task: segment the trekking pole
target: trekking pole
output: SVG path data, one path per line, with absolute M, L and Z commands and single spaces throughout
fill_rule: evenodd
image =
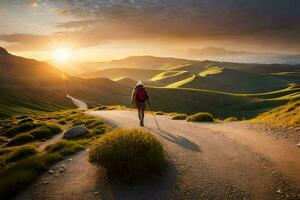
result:
M 157 126 L 160 130 L 160 127 L 156 119 L 154 112 L 153 112 L 149 101 L 148 99 L 148 103 L 150 111 L 152 114 L 156 123 Z

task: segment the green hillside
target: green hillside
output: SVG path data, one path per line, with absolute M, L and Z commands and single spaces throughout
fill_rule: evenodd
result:
M 90 73 L 82 74 L 82 77 L 86 78 L 90 78 L 103 77 L 108 78 L 113 80 L 117 80 L 125 77 L 131 79 L 136 80 L 140 80 L 144 81 L 149 80 L 154 76 L 162 72 L 163 72 L 163 70 L 149 69 L 140 69 L 122 68 L 114 68 L 110 69 L 106 69 Z
M 287 126 L 300 125 L 300 100 L 292 102 L 291 102 L 285 105 L 278 107 L 267 112 L 263 113 L 251 121 L 258 122 L 265 122 L 270 123 L 274 125 Z
M 24 58 L 18 57 L 10 54 L 3 49 L 0 58 L 0 94 L 0 117 L 4 117 L 18 114 L 44 112 L 58 110 L 75 107 L 68 97 L 65 96 L 68 94 L 81 99 L 90 105 L 101 104 L 129 104 L 129 95 L 131 88 L 117 83 L 107 78 L 87 79 L 78 78 L 67 75 L 46 63 Z
M 149 91 L 154 109 L 169 112 L 181 112 L 189 114 L 202 111 L 210 112 L 220 118 L 232 116 L 249 118 L 268 110 L 286 103 L 291 100 L 296 100 L 300 98 L 300 86 L 292 79 L 283 79 L 276 76 L 292 76 L 297 77 L 299 69 L 294 66 L 283 67 L 278 65 L 279 69 L 276 69 L 277 65 L 266 65 L 226 63 L 207 61 L 191 61 L 179 59 L 147 57 L 131 57 L 122 63 L 132 64 L 131 68 L 113 68 L 102 70 L 89 74 L 85 74 L 85 78 L 70 76 L 46 63 L 14 56 L 2 51 L 0 58 L 0 106 L 0 117 L 26 113 L 44 112 L 75 107 L 66 96 L 68 94 L 85 102 L 91 107 L 101 104 L 113 105 L 120 104 L 130 107 L 130 97 L 132 89 L 135 85 L 137 80 L 143 80 Z M 145 61 L 145 67 L 142 66 L 142 61 Z M 256 72 L 259 67 L 264 67 Z M 141 66 L 139 69 L 133 67 Z

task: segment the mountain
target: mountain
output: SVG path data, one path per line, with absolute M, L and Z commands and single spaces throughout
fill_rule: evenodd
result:
M 151 56 L 133 56 L 122 59 L 109 61 L 107 62 L 91 62 L 75 63 L 71 65 L 72 66 L 66 68 L 67 72 L 71 73 L 75 73 L 76 75 L 80 75 L 80 73 L 76 73 L 81 71 L 81 74 L 85 74 L 92 73 L 99 70 L 115 68 L 130 68 L 141 69 L 139 68 L 148 69 L 157 69 L 157 70 L 161 69 L 175 65 L 176 66 L 180 66 L 182 65 L 190 62 L 190 60 L 189 60 L 174 58 L 157 57 Z
M 129 97 L 125 96 L 130 92 L 131 88 L 115 82 L 107 78 L 84 79 L 71 76 L 44 62 L 40 62 L 32 59 L 27 59 L 9 54 L 5 49 L 1 48 L 0 53 L 0 117 L 13 115 L 20 113 L 32 113 L 44 111 L 50 111 L 69 108 L 74 108 L 74 104 L 65 96 L 69 94 L 72 96 L 80 98 L 90 105 L 102 104 L 117 104 L 129 102 Z
M 189 49 L 189 53 L 194 56 L 206 57 L 207 56 L 228 56 L 245 55 L 257 55 L 257 53 L 245 51 L 236 51 L 228 50 L 222 47 L 208 47 L 199 49 L 197 48 L 193 48 Z
M 222 47 L 205 47 L 207 48 L 202 48 L 200 49 L 196 48 L 192 48 L 187 50 L 187 55 L 195 59 L 223 61 L 251 63 L 261 63 L 270 64 L 274 63 L 291 64 L 299 64 L 300 62 L 300 54 L 290 54 L 268 53 L 258 53 L 247 51 L 240 51 L 228 50 Z

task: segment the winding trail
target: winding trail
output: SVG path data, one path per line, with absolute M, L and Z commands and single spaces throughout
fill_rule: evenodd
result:
M 52 168 L 57 169 L 63 163 L 67 164 L 67 168 L 63 174 L 58 172 L 54 175 L 44 174 L 26 190 L 15 199 L 62 199 L 66 200 L 77 199 L 122 199 L 126 200 L 137 199 L 300 199 L 300 149 L 295 145 L 287 141 L 282 141 L 255 131 L 246 129 L 238 123 L 193 123 L 182 121 L 174 121 L 165 116 L 157 116 L 160 128 L 158 129 L 151 115 L 146 115 L 145 128 L 154 134 L 162 143 L 167 154 L 169 163 L 164 176 L 140 185 L 132 186 L 125 186 L 120 183 L 108 181 L 104 170 L 97 168 L 89 163 L 86 151 L 81 152 L 72 157 L 72 162 L 63 161 Z M 138 123 L 136 113 L 132 111 L 89 111 L 85 113 L 98 117 L 103 118 L 117 127 L 136 127 Z
M 71 99 L 72 102 L 76 105 L 78 109 L 83 110 L 87 110 L 88 108 L 87 104 L 84 102 L 69 95 L 66 96 Z

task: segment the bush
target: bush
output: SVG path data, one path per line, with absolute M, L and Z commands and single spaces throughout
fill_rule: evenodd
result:
M 154 114 L 156 115 L 163 115 L 165 114 L 161 111 L 159 111 Z
M 173 115 L 171 119 L 174 120 L 185 120 L 188 116 L 185 114 L 176 114 L 174 115 Z
M 34 137 L 31 134 L 27 133 L 23 133 L 25 134 L 21 134 L 16 136 L 11 140 L 7 143 L 7 146 L 13 146 L 25 144 L 30 142 L 34 141 Z
M 104 125 L 100 125 L 98 126 L 94 128 L 93 127 L 92 134 L 93 136 L 98 135 L 100 135 L 106 132 L 106 126 Z
M 225 119 L 224 118 L 224 122 L 232 122 L 237 121 L 239 120 L 235 117 L 229 117 Z
M 41 126 L 43 127 L 39 127 L 31 131 L 30 130 L 30 134 L 34 137 L 35 140 L 46 139 L 51 138 L 54 134 L 55 136 L 56 132 L 54 132 L 49 128 L 45 126 Z
M 26 123 L 22 123 L 15 126 L 4 132 L 3 135 L 8 137 L 12 137 L 18 134 L 19 133 L 31 130 L 37 127 L 38 125 L 32 122 L 24 122 Z
M 214 120 L 214 118 L 212 114 L 205 112 L 200 112 L 189 116 L 187 119 L 187 121 L 196 122 L 213 122 Z
M 37 153 L 36 148 L 33 146 L 28 146 L 30 145 L 22 147 L 21 147 L 15 151 L 10 153 L 7 157 L 6 161 L 9 162 L 14 162 L 24 158 L 28 157 Z
M 64 156 L 70 155 L 75 153 L 85 148 L 81 145 L 75 142 L 71 141 L 62 140 L 54 144 L 50 145 L 46 147 L 47 152 L 52 153 L 56 153 L 58 152 Z
M 129 182 L 139 181 L 160 173 L 165 164 L 165 159 L 162 146 L 156 138 L 152 134 L 141 129 L 127 129 L 117 129 L 110 132 L 95 140 L 91 145 L 89 151 L 89 158 L 91 162 L 101 165 L 106 168 L 109 176 L 111 177 L 118 178 L 124 181 Z

